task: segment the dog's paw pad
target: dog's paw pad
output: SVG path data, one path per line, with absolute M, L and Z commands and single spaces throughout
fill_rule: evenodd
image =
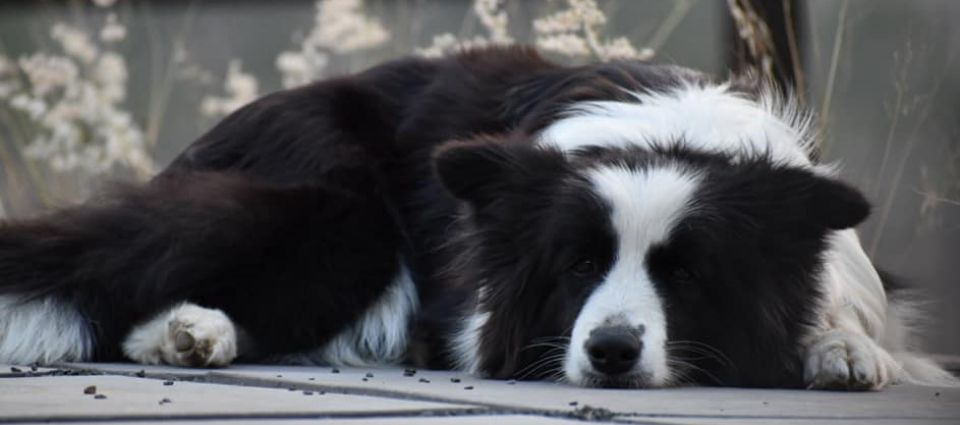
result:
M 237 340 L 235 328 L 227 316 L 218 310 L 202 308 L 194 305 L 184 305 L 172 312 L 167 331 L 167 343 L 163 355 L 165 363 L 178 366 L 199 367 L 222 367 L 228 365 L 237 355 Z
M 889 383 L 890 356 L 880 347 L 866 336 L 851 332 L 835 330 L 820 335 L 807 350 L 805 366 L 805 381 L 809 388 L 839 390 L 873 390 L 882 388 Z

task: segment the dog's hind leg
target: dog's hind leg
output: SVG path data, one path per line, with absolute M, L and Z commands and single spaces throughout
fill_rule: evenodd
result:
M 122 346 L 124 354 L 133 361 L 144 364 L 165 364 L 188 367 L 221 367 L 229 365 L 238 355 L 238 329 L 226 314 L 220 310 L 201 307 L 191 303 L 182 303 L 133 328 L 124 341 Z

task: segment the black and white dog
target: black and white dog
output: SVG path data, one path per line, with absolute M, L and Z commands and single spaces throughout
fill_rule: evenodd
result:
M 861 247 L 853 228 L 869 214 L 865 197 L 810 160 L 810 118 L 766 86 L 746 78 L 720 83 L 689 69 L 632 62 L 561 68 L 523 47 L 475 50 L 439 60 L 403 59 L 357 74 L 271 94 L 233 113 L 197 141 L 146 186 L 120 188 L 85 205 L 0 225 L 0 362 L 20 364 L 120 360 L 188 366 L 226 366 L 235 360 L 334 365 L 403 364 L 464 370 L 490 378 L 559 379 L 583 386 L 657 387 L 688 383 L 738 386 L 879 389 L 892 382 L 950 383 L 952 378 L 933 363 L 909 351 L 902 307 L 888 300 L 880 277 Z

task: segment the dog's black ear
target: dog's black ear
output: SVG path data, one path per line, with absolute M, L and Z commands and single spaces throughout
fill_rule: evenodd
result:
M 826 227 L 835 230 L 840 230 L 854 227 L 864 221 L 870 213 L 870 204 L 860 191 L 840 181 L 820 176 L 811 176 L 813 182 L 806 190 L 808 194 L 807 203 L 813 217 Z
M 824 230 L 839 230 L 854 227 L 866 219 L 870 211 L 870 204 L 858 190 L 838 180 L 813 173 L 809 170 L 793 167 L 765 164 L 747 164 L 740 169 L 724 184 L 720 184 L 719 200 L 751 217 L 755 217 L 766 223 L 778 223 L 782 226 L 796 228 L 812 228 Z
M 513 144 L 491 139 L 482 139 L 465 142 L 449 142 L 443 145 L 434 152 L 434 165 L 437 175 L 444 186 L 454 197 L 478 206 L 484 206 L 497 199 L 507 196 L 507 191 L 513 191 L 512 195 L 517 195 L 537 185 L 546 185 L 566 169 L 566 162 L 560 152 L 545 150 L 523 144 Z

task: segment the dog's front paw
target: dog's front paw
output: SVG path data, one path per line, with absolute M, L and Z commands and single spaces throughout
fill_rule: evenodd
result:
M 147 364 L 156 364 L 163 363 L 176 366 L 193 367 L 221 367 L 229 365 L 237 356 L 237 332 L 231 320 L 220 310 L 205 308 L 193 304 L 183 303 L 161 314 L 152 320 L 135 328 L 127 338 L 123 345 L 124 353 L 134 361 Z
M 236 331 L 230 319 L 220 310 L 208 309 L 186 304 L 175 312 L 167 327 L 167 341 L 164 357 L 166 363 L 178 366 L 201 367 L 221 367 L 229 365 L 237 354 L 237 342 Z
M 886 351 L 865 335 L 842 330 L 831 330 L 815 337 L 812 344 L 807 347 L 804 374 L 808 388 L 819 389 L 864 391 L 881 389 L 890 383 L 896 363 Z

